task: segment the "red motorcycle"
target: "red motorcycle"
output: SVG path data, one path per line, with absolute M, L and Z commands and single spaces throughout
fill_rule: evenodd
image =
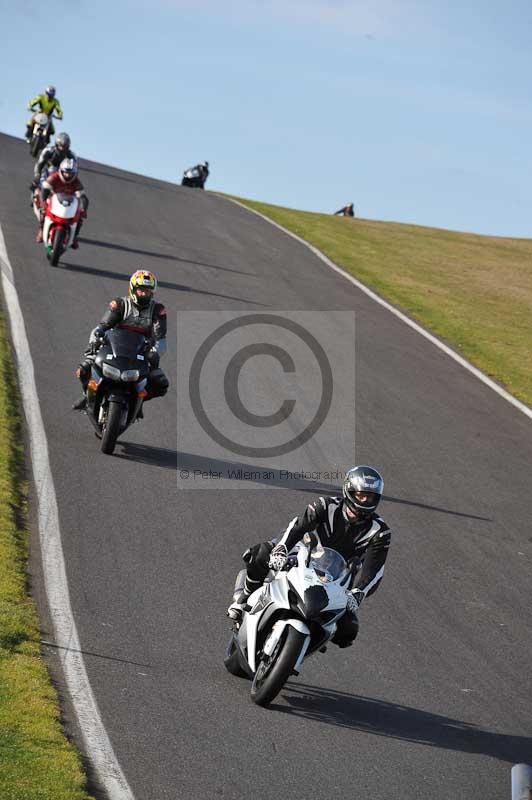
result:
M 63 193 L 53 193 L 44 204 L 43 242 L 46 249 L 46 255 L 52 266 L 56 266 L 60 258 L 74 240 L 77 226 L 82 216 L 82 207 L 78 198 L 74 195 Z M 41 213 L 43 206 L 39 192 L 35 192 L 33 202 L 34 212 L 40 223 Z

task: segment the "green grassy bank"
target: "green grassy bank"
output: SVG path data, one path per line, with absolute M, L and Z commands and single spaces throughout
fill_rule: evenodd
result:
M 28 538 L 26 522 L 26 489 L 24 481 L 24 457 L 22 423 L 15 371 L 7 339 L 5 318 L 0 307 L 0 797 L 4 800 L 90 800 L 79 754 L 63 735 L 57 697 L 40 654 L 38 621 L 35 607 L 27 591 L 26 569 Z
M 485 373 L 500 383 L 516 397 L 532 406 L 532 240 L 483 236 L 404 224 L 338 217 L 294 210 L 239 198 L 234 199 L 260 212 L 317 247 L 334 262 L 448 343 Z

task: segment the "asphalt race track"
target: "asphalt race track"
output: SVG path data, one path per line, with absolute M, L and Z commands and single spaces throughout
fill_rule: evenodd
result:
M 71 599 L 90 681 L 117 758 L 137 800 L 193 799 L 264 800 L 342 797 L 409 800 L 508 800 L 512 764 L 532 761 L 531 505 L 532 422 L 440 351 L 324 265 L 303 246 L 229 200 L 84 161 L 81 174 L 92 203 L 79 251 L 66 253 L 61 267 L 51 268 L 34 239 L 36 224 L 28 201 L 32 162 L 22 141 L 0 135 L 0 218 L 28 333 L 55 483 Z M 372 463 L 384 473 L 387 497 L 380 508 L 395 533 L 383 585 L 361 611 L 361 632 L 355 647 L 310 658 L 268 711 L 252 706 L 248 683 L 226 674 L 222 661 L 229 630 L 225 614 L 242 550 L 275 534 L 317 493 L 315 484 L 260 486 L 245 490 L 178 489 L 176 469 L 194 464 L 194 453 L 177 439 L 176 312 L 214 310 L 268 312 L 291 310 L 356 311 L 356 447 L 338 419 L 338 464 Z M 158 295 L 169 311 L 169 352 L 163 364 L 173 386 L 167 398 L 147 404 L 144 422 L 125 433 L 112 458 L 102 455 L 87 419 L 69 409 L 79 392 L 73 373 L 90 332 L 113 296 L 126 294 L 129 274 L 141 267 L 155 271 L 161 284 Z M 41 604 L 44 640 L 53 638 L 44 608 L 37 537 L 33 531 L 32 586 Z M 354 355 L 351 341 L 335 335 L 337 353 L 348 371 Z M 305 458 L 319 471 L 321 450 L 309 442 Z M 56 672 L 57 652 L 46 646 L 47 661 Z M 71 708 L 65 704 L 70 729 L 76 730 Z M 323 341 L 332 339 L 323 321 Z

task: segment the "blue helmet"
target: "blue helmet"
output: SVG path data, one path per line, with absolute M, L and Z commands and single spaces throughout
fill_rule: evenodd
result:
M 46 88 L 45 92 L 47 96 L 51 99 L 55 97 L 56 91 L 56 90 L 55 86 L 51 85 L 50 85 Z

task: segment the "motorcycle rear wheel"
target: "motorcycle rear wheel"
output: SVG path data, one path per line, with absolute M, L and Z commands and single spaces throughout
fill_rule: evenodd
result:
M 268 661 L 261 660 L 254 677 L 251 689 L 251 698 L 254 703 L 266 707 L 277 695 L 281 690 L 292 673 L 306 638 L 305 634 L 301 633 L 291 626 L 287 626 L 282 638 L 273 654 Z
M 107 419 L 103 430 L 101 442 L 101 451 L 106 454 L 112 454 L 114 450 L 118 436 L 120 432 L 120 425 L 122 414 L 122 404 L 117 402 L 110 402 L 108 408 Z
M 64 250 L 64 246 L 65 232 L 62 228 L 58 228 L 54 234 L 52 250 L 50 254 L 50 262 L 52 266 L 57 266 L 60 258 Z

